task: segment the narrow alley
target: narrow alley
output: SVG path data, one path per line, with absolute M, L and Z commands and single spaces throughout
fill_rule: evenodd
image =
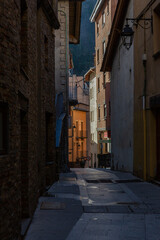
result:
M 72 169 L 70 173 L 64 173 L 60 175 L 60 180 L 52 185 L 51 187 L 45 195 L 39 199 L 39 203 L 36 210 L 31 224 L 27 234 L 25 240 L 95 240 L 143 240 L 160 240 L 160 187 L 153 184 L 145 182 L 129 173 L 125 173 L 103 169 L 92 169 L 88 168 L 80 169 Z
M 160 240 L 160 60 L 160 0 L 0 0 L 0 240 Z

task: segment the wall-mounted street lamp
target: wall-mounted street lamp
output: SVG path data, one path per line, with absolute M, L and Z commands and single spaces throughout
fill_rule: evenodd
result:
M 126 18 L 126 24 L 121 34 L 123 45 L 127 48 L 125 49 L 129 50 L 133 42 L 134 32 L 132 28 L 132 27 L 129 26 L 128 21 L 130 21 L 134 24 L 133 25 L 139 26 L 144 29 L 147 29 L 151 28 L 152 30 L 152 17 L 150 18 Z M 144 26 L 139 23 L 139 21 L 144 21 Z M 148 25 L 150 21 L 151 26 L 149 28 Z

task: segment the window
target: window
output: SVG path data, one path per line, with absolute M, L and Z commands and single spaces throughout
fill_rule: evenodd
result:
M 79 125 L 77 120 L 76 123 L 76 137 L 78 137 Z
M 91 111 L 91 122 L 95 121 L 94 120 L 94 111 Z
M 107 106 L 108 105 L 104 104 L 104 116 L 105 120 L 107 116 Z
M 160 25 L 160 3 L 159 3 L 154 10 L 153 15 L 153 24 L 154 32 L 153 30 L 154 36 L 153 34 L 154 48 L 154 55 L 155 57 L 160 55 L 160 35 L 159 31 Z
M 98 92 L 100 92 L 100 78 L 98 78 Z
M 0 103 L 0 155 L 7 154 L 8 150 L 8 105 L 4 103 Z
M 97 64 L 99 64 L 99 48 L 97 51 Z
M 109 15 L 109 0 L 108 0 L 107 5 L 107 15 Z
M 25 0 L 21 0 L 21 24 L 20 39 L 21 43 L 20 47 L 21 51 L 21 66 L 26 73 L 27 73 L 28 69 L 28 16 L 27 5 Z
M 100 105 L 98 108 L 98 120 L 100 120 Z
M 109 116 L 111 116 L 111 102 L 109 100 Z
M 82 158 L 84 154 L 83 149 L 83 141 L 81 144 L 81 156 Z
M 103 41 L 102 46 L 102 53 L 104 56 L 106 48 L 105 41 Z
M 99 36 L 99 22 L 97 22 L 97 36 Z
M 44 41 L 45 49 L 45 67 L 48 68 L 48 39 L 45 35 L 44 37 Z
M 83 122 L 81 122 L 81 137 L 84 137 L 83 126 Z
M 105 143 L 105 152 L 109 152 L 108 151 L 107 145 L 109 144 Z
M 94 140 L 94 133 L 92 133 L 91 136 L 91 141 L 93 144 Z
M 107 74 L 103 73 L 103 88 L 107 87 L 106 86 L 106 75 Z
M 102 15 L 102 28 L 105 24 L 105 12 L 103 12 Z

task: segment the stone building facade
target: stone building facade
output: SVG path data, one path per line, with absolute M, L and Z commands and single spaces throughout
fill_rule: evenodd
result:
M 60 134 L 60 141 L 57 141 L 58 144 L 56 146 L 57 157 L 60 163 L 58 167 L 64 171 L 66 171 L 67 166 L 68 162 L 68 131 L 69 109 L 69 61 L 70 57 L 69 48 L 69 44 L 78 44 L 80 40 L 81 11 L 82 3 L 84 0 L 73 1 L 65 0 L 58 0 L 58 18 L 60 22 L 60 29 L 56 33 L 56 50 L 55 54 L 56 58 L 55 76 L 56 74 L 55 89 L 58 102 L 62 100 L 62 98 L 57 97 L 63 94 L 63 105 L 64 107 L 62 111 L 59 116 L 59 109 L 56 113 L 57 128 L 56 129 L 56 140 L 58 140 Z M 61 126 L 57 123 L 61 121 L 62 115 L 63 117 Z M 61 105 L 61 103 L 59 102 L 57 104 Z
M 54 76 L 55 72 L 54 68 L 55 62 L 54 56 L 55 48 L 55 44 L 54 29 L 59 28 L 59 23 L 56 16 L 56 1 L 41 0 L 43 1 L 21 0 L 12 1 L 8 0 L 2 0 L 0 4 L 0 102 L 0 200 L 1 204 L 0 217 L 0 239 L 7 240 L 13 240 L 21 239 L 22 232 L 24 219 L 30 220 L 36 207 L 38 198 L 45 190 L 56 178 L 55 139 L 55 106 L 54 102 L 55 82 Z

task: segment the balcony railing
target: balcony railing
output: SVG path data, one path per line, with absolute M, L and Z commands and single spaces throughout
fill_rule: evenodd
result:
M 79 139 L 87 138 L 87 131 L 85 130 L 81 131 L 76 131 L 75 134 L 76 138 Z

